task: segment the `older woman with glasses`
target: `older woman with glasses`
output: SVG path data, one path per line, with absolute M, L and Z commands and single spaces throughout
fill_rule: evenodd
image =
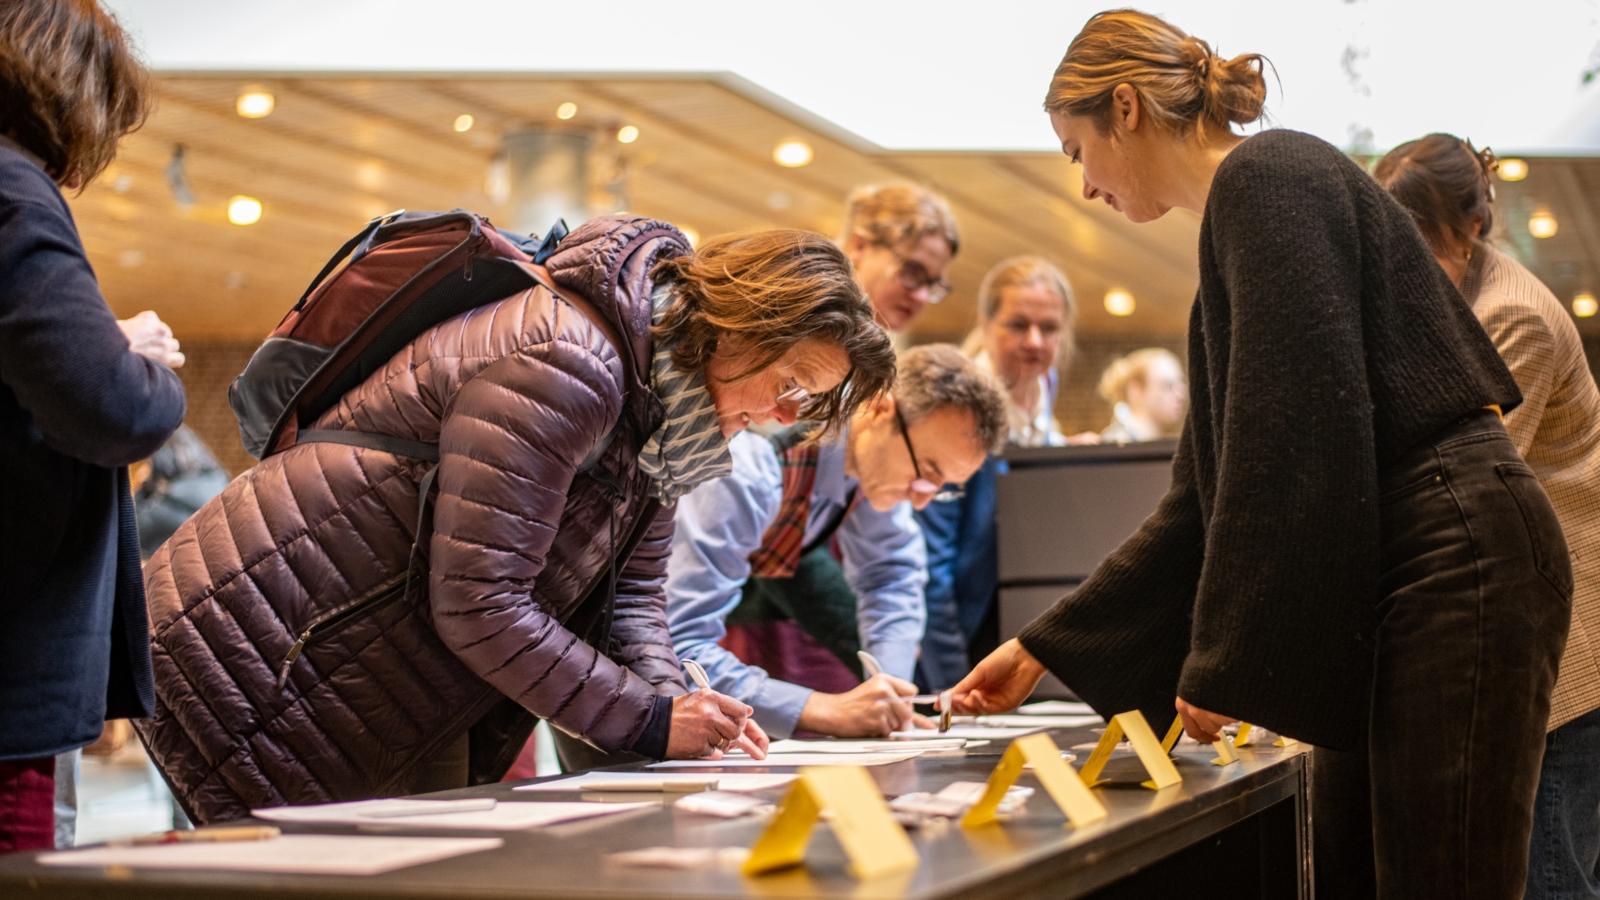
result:
M 856 410 L 841 441 L 818 444 L 804 426 L 766 436 L 744 434 L 732 440 L 733 472 L 693 490 L 679 505 L 667 579 L 668 621 L 676 653 L 706 668 L 714 689 L 751 705 L 758 725 L 783 737 L 800 730 L 840 736 L 881 736 L 911 724 L 911 675 L 923 629 L 924 552 L 911 511 L 957 489 L 1006 438 L 1006 403 L 997 385 L 953 346 L 928 344 L 901 356 L 894 392 Z M 880 671 L 848 690 L 828 691 L 778 678 L 721 646 L 728 619 L 742 598 L 750 605 L 771 607 L 805 624 L 839 658 L 854 664 L 857 650 L 869 651 Z M 836 566 L 826 548 L 836 540 L 843 562 L 843 577 L 820 579 L 808 577 L 822 562 Z

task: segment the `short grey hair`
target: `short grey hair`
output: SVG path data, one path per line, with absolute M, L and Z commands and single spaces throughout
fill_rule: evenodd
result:
M 909 349 L 899 356 L 893 396 L 908 425 L 946 407 L 970 413 L 976 426 L 976 439 L 986 453 L 997 454 L 1003 449 L 1009 435 L 1008 402 L 998 383 L 952 344 L 928 344 Z

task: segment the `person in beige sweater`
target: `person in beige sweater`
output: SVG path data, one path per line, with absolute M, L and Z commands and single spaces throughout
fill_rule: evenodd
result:
M 1527 891 L 1527 898 L 1600 897 L 1600 394 L 1587 363 L 1577 329 L 1558 299 L 1531 272 L 1487 243 L 1493 219 L 1493 155 L 1451 135 L 1435 134 L 1398 146 L 1378 163 L 1374 175 L 1411 213 L 1441 265 L 1460 290 L 1506 362 L 1525 398 L 1505 419 L 1506 429 L 1549 495 L 1570 546 L 1574 586 L 1571 627 L 1552 700 L 1546 750 L 1536 802 Z

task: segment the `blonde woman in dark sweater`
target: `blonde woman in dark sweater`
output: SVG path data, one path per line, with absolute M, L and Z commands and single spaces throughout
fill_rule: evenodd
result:
M 1507 431 L 1548 494 L 1560 520 L 1571 552 L 1575 587 L 1571 626 L 1552 699 L 1534 816 L 1527 895 L 1529 899 L 1600 897 L 1600 393 L 1587 363 L 1578 330 L 1560 302 L 1536 276 L 1488 243 L 1493 221 L 1492 154 L 1449 134 L 1433 134 L 1398 146 L 1378 163 L 1374 176 L 1411 213 L 1444 272 L 1450 276 L 1500 352 L 1522 391 L 1524 402 L 1506 417 Z
M 957 711 L 1008 709 L 1023 700 L 1048 669 L 1105 715 L 1140 708 L 1160 731 L 1178 710 L 1188 734 L 1207 742 L 1237 718 L 1316 744 L 1313 797 L 1318 897 L 1512 897 L 1521 893 L 1545 719 L 1570 613 L 1571 575 L 1559 522 L 1532 472 L 1516 452 L 1496 412 L 1521 402 L 1516 384 L 1405 213 L 1362 169 L 1322 140 L 1285 130 L 1241 138 L 1230 127 L 1259 119 L 1265 95 L 1260 56 L 1219 57 L 1205 43 L 1146 13 L 1119 10 L 1090 18 L 1058 67 L 1045 102 L 1064 153 L 1082 166 L 1084 197 L 1100 198 L 1135 222 L 1152 221 L 1177 206 L 1202 214 L 1198 290 L 1188 331 L 1192 409 L 1179 441 L 1171 489 L 1151 518 L 1077 590 L 978 665 L 954 691 Z

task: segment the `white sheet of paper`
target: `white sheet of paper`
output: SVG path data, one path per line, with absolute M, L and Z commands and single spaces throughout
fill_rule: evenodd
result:
M 739 768 L 841 765 L 876 766 L 899 762 L 920 755 L 923 751 L 911 747 L 899 753 L 800 753 L 777 754 L 763 760 L 756 760 L 747 756 L 728 757 L 718 760 L 672 760 L 650 764 L 649 769 L 676 768 L 701 768 L 732 767 Z
M 1044 726 L 1026 727 L 1000 727 L 981 725 L 953 725 L 950 729 L 942 733 L 936 730 L 920 729 L 911 729 L 895 732 L 890 736 L 897 741 L 909 741 L 915 743 L 921 741 L 954 738 L 961 738 L 971 740 L 1007 740 L 1044 730 Z
M 514 790 L 536 792 L 577 791 L 587 782 L 628 782 L 637 781 L 643 784 L 676 781 L 702 781 L 708 778 L 716 778 L 718 791 L 750 792 L 787 785 L 798 776 L 790 774 L 723 773 L 719 774 L 686 774 L 643 772 L 586 772 L 581 774 L 548 782 L 519 786 Z
M 499 838 L 454 838 L 336 835 L 284 835 L 270 840 L 208 843 L 201 842 L 132 847 L 99 847 L 50 853 L 37 857 L 40 864 L 56 866 L 117 867 L 336 875 L 372 875 L 500 847 L 504 842 Z
M 1099 724 L 1103 724 L 1103 720 L 1098 715 L 1091 713 L 1084 715 L 1051 715 L 1017 714 L 985 715 L 977 717 L 976 724 L 1001 727 L 1023 727 L 1068 728 Z
M 1024 715 L 1089 715 L 1094 714 L 1094 710 L 1086 703 L 1071 701 L 1050 700 L 1052 701 L 1040 701 L 1022 706 L 1015 712 Z
M 897 754 L 906 752 L 909 748 L 902 742 L 881 739 L 863 740 L 812 740 L 785 739 L 772 742 L 768 749 L 768 754 L 819 753 L 884 753 Z M 920 743 L 914 748 L 921 752 L 930 752 L 940 749 L 962 750 L 967 741 L 959 738 L 948 738 L 943 741 Z
M 654 805 L 648 802 L 625 803 L 573 802 L 500 802 L 491 810 L 412 816 L 372 817 L 361 814 L 368 811 L 398 804 L 413 805 L 418 801 L 398 798 L 390 799 L 254 810 L 252 816 L 270 821 L 440 829 L 502 830 L 522 830 L 569 821 L 608 815 Z

